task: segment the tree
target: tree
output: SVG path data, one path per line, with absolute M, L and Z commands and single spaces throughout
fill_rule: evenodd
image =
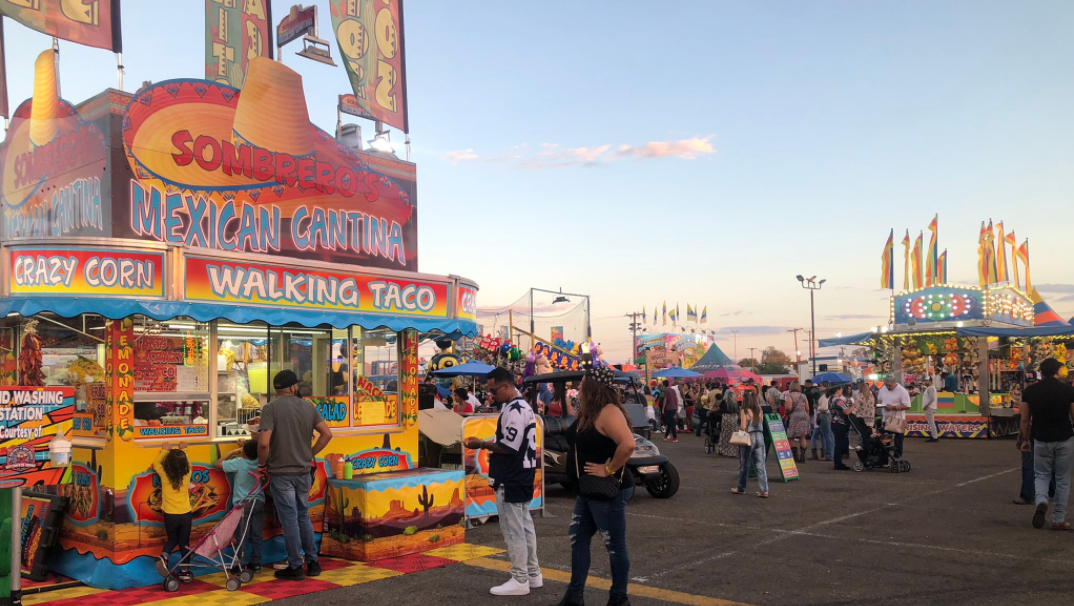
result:
M 781 351 L 770 345 L 762 351 L 761 361 L 755 371 L 760 374 L 785 374 L 793 364 L 791 358 Z
M 747 368 L 751 369 L 760 365 L 760 363 L 754 358 L 742 358 L 737 364 L 742 368 Z

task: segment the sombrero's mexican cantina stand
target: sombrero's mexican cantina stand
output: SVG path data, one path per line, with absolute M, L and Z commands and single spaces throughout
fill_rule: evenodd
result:
M 242 91 L 201 80 L 166 80 L 131 95 L 110 89 L 75 107 L 57 98 L 52 50 L 38 58 L 34 95 L 15 112 L 2 152 L 3 220 L 0 347 L 4 348 L 5 419 L 11 419 L 3 439 L 3 480 L 13 484 L 60 484 L 71 500 L 54 569 L 100 588 L 159 583 L 151 563 L 164 540 L 158 480 L 148 468 L 163 443 L 187 441 L 193 470 L 194 541 L 207 531 L 229 507 L 229 480 L 213 463 L 235 447 L 272 396 L 272 376 L 286 368 L 301 376 L 300 392 L 319 408 L 335 435 L 318 464 L 310 499 L 315 528 L 322 536 L 322 553 L 372 560 L 444 546 L 463 541 L 463 472 L 416 469 L 418 343 L 427 334 L 473 333 L 476 285 L 459 278 L 417 274 L 415 166 L 391 156 L 348 149 L 309 122 L 300 75 L 271 59 L 252 59 Z M 51 469 L 47 454 L 50 436 L 69 427 L 74 445 L 70 467 Z M 281 534 L 272 514 L 266 517 L 266 537 Z M 282 540 L 269 543 L 266 558 L 282 555 Z M 346 466 L 358 475 L 349 481 L 331 477 Z M 13 386 L 22 376 L 30 386 Z

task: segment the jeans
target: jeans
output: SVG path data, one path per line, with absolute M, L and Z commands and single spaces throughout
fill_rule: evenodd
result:
M 665 439 L 669 436 L 673 439 L 677 439 L 677 420 L 676 418 L 677 410 L 665 410 L 663 416 L 665 427 Z
M 940 435 L 935 418 L 936 409 L 924 409 L 926 420 L 930 427 L 931 437 L 933 439 L 939 439 Z
M 568 531 L 571 543 L 571 578 L 568 588 L 570 592 L 577 594 L 583 592 L 590 567 L 591 557 L 591 538 L 599 531 L 609 556 L 612 580 L 610 596 L 626 596 L 629 577 L 629 559 L 626 541 L 626 505 L 635 490 L 631 487 L 619 491 L 618 496 L 609 501 L 601 501 L 577 497 L 571 523 Z
M 831 425 L 831 429 L 834 434 L 834 468 L 841 468 L 845 466 L 842 460 L 842 455 L 849 452 L 849 426 L 842 423 L 836 423 Z
M 829 461 L 833 460 L 834 440 L 832 425 L 832 415 L 828 412 L 818 414 L 818 423 L 820 436 L 825 453 L 825 460 Z
M 181 557 L 186 557 L 189 550 L 190 537 L 192 522 L 192 513 L 188 512 L 183 514 L 173 514 L 163 513 L 167 539 L 162 549 L 162 555 L 169 555 L 178 547 Z
M 757 475 L 759 486 L 761 492 L 768 492 L 768 483 L 765 462 L 766 455 L 764 439 L 762 432 L 750 432 L 751 446 L 738 446 L 739 456 L 738 492 L 745 492 L 751 460 Z
M 504 488 L 501 486 L 496 489 L 496 501 L 499 523 L 507 548 L 508 555 L 511 562 L 511 576 L 520 583 L 528 584 L 530 579 L 541 575 L 537 557 L 537 546 L 535 529 L 529 509 L 530 502 L 518 503 L 509 503 L 504 501 Z
M 702 429 L 705 425 L 707 420 L 708 414 L 708 410 L 702 408 L 697 411 L 698 415 L 698 423 L 696 427 L 694 432 L 697 437 L 701 436 Z
M 263 526 L 265 502 L 257 500 L 246 509 L 240 528 L 246 530 L 246 541 L 243 548 L 245 553 L 247 544 L 250 548 L 247 564 L 250 568 L 262 565 Z
M 294 476 L 284 476 L 274 475 L 270 477 L 270 486 L 277 514 L 281 524 L 289 565 L 293 568 L 301 568 L 304 562 L 317 562 L 317 551 L 313 529 L 308 510 L 308 495 L 311 488 L 311 474 L 303 474 Z
M 1031 503 L 1035 503 L 1035 475 L 1034 466 L 1033 443 L 1031 442 L 1029 451 L 1021 451 L 1022 473 L 1022 481 L 1020 493 L 1020 498 L 1025 501 Z M 1049 485 L 1048 494 L 1050 499 L 1054 498 L 1055 490 L 1055 482 L 1053 478 Z
M 905 434 L 901 433 L 896 433 L 894 436 L 894 447 L 900 458 L 903 456 L 903 446 Z
M 1035 504 L 1047 503 L 1047 494 L 1050 482 L 1055 481 L 1055 494 L 1052 504 L 1052 521 L 1054 525 L 1065 521 L 1065 512 L 1068 501 L 1070 488 L 1072 467 L 1074 467 L 1074 437 L 1061 442 L 1034 442 L 1035 498 Z

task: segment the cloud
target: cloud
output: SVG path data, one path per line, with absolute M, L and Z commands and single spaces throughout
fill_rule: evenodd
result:
M 691 160 L 717 152 L 711 143 L 713 135 L 702 137 L 698 136 L 674 141 L 652 141 L 639 146 L 624 144 L 616 146 L 606 144 L 590 147 L 563 148 L 556 143 L 540 143 L 538 153 L 529 152 L 525 144 L 512 147 L 513 153 L 486 156 L 478 154 L 473 148 L 449 151 L 443 155 L 444 159 L 454 164 L 469 162 L 504 163 L 516 169 L 542 169 L 572 167 L 595 167 L 618 161 L 636 161 L 667 158 Z
M 752 314 L 752 312 L 741 309 L 730 312 L 720 314 L 720 317 L 735 316 L 744 315 L 748 315 Z
M 736 331 L 739 336 L 750 335 L 768 335 L 786 332 L 787 327 L 783 326 L 761 325 L 753 325 L 751 326 L 732 326 L 716 329 L 714 332 L 716 336 L 724 336 L 730 338 Z
M 1074 294 L 1074 284 L 1060 284 L 1045 283 L 1034 285 L 1038 291 L 1042 292 L 1057 293 L 1067 293 Z M 1066 298 L 1062 299 L 1066 301 Z
M 885 316 L 873 314 L 842 314 L 840 315 L 830 315 L 825 317 L 825 319 L 830 321 L 851 320 L 858 320 L 882 318 Z

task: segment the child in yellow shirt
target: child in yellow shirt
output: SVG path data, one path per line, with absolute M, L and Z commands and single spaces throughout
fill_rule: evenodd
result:
M 165 443 L 151 467 L 160 476 L 162 509 L 167 536 L 167 540 L 156 564 L 158 573 L 164 577 L 170 576 L 168 563 L 171 553 L 178 547 L 181 557 L 186 557 L 189 547 L 192 522 L 192 511 L 190 503 L 189 490 L 191 475 L 191 467 L 185 452 L 186 443 L 179 443 L 178 448 L 173 449 L 169 443 Z M 182 582 L 189 582 L 192 578 L 190 571 L 184 565 L 176 575 Z

